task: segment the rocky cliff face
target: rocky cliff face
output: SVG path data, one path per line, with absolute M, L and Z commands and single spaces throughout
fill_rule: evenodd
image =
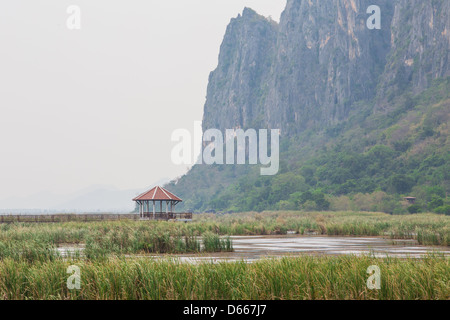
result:
M 378 104 L 385 108 L 392 97 L 401 93 L 406 89 L 410 89 L 415 94 L 419 93 L 430 86 L 434 79 L 450 76 L 450 1 L 446 0 L 400 0 L 396 2 L 391 28 L 391 47 L 384 73 L 380 80 L 380 89 L 378 93 Z
M 243 13 L 231 21 L 228 27 L 221 47 L 218 68 L 210 75 L 207 98 L 204 110 L 204 128 L 212 128 L 229 129 L 239 127 L 247 127 L 253 125 L 255 119 L 262 115 L 263 95 L 270 80 L 270 70 L 276 54 L 276 45 L 278 34 L 278 24 L 266 19 L 247 7 Z
M 273 69 L 273 76 L 269 95 L 265 105 L 266 115 L 271 126 L 283 128 L 286 134 L 296 133 L 310 126 L 324 126 L 345 119 L 353 102 L 373 97 L 377 79 L 382 72 L 389 46 L 389 35 L 388 28 L 377 30 L 369 30 L 366 25 L 367 15 L 366 10 L 372 4 L 377 4 L 385 14 L 385 24 L 390 22 L 390 1 L 373 1 L 355 0 L 327 1 L 316 0 L 312 1 L 289 1 L 286 9 L 281 18 L 277 57 Z
M 376 98 L 382 107 L 388 96 L 409 87 L 416 93 L 428 87 L 433 79 L 449 75 L 449 1 L 443 0 L 289 0 L 279 24 L 258 15 L 250 9 L 245 9 L 242 15 L 232 20 L 228 28 L 222 45 L 217 69 L 211 73 L 204 113 L 203 129 L 214 128 L 223 129 L 234 128 L 281 128 L 283 135 L 294 135 L 307 128 L 327 126 L 346 119 L 357 101 L 372 101 Z M 366 23 L 370 15 L 366 12 L 369 5 L 378 5 L 381 9 L 381 30 L 368 30 Z

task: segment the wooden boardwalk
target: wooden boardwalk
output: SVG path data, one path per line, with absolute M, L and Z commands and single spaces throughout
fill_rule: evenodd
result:
M 23 222 L 26 223 L 47 223 L 70 222 L 85 222 L 108 221 L 135 220 L 135 221 L 144 220 L 151 220 L 166 221 L 170 220 L 191 221 L 193 214 L 191 213 L 174 213 L 169 216 L 167 215 L 157 215 L 155 219 L 152 215 L 140 220 L 139 214 L 64 214 L 20 215 L 0 215 L 0 224 L 7 223 Z

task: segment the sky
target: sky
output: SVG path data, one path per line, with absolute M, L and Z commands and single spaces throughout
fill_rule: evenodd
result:
M 46 192 L 65 194 L 95 185 L 107 185 L 122 189 L 144 188 L 162 179 L 173 179 L 186 173 L 188 167 L 172 164 L 170 151 L 177 144 L 171 141 L 172 131 L 182 128 L 194 131 L 194 121 L 201 121 L 209 73 L 216 68 L 220 46 L 228 23 L 247 6 L 278 22 L 287 0 L 126 0 L 39 0 L 16 0 L 0 2 L 0 199 Z M 80 9 L 80 20 L 74 20 L 74 11 L 67 11 L 72 4 Z M 79 24 L 79 29 L 68 29 L 67 20 L 71 26 Z

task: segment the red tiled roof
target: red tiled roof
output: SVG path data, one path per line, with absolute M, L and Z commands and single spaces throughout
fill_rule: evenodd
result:
M 160 201 L 171 201 L 169 200 L 176 201 L 183 201 L 178 197 L 174 195 L 174 194 L 159 186 L 157 186 L 133 199 L 133 201 L 153 201 L 151 200 Z

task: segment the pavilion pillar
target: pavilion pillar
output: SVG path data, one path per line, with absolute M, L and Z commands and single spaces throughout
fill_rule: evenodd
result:
M 155 220 L 156 216 L 156 208 L 155 201 L 153 201 L 153 217 Z

